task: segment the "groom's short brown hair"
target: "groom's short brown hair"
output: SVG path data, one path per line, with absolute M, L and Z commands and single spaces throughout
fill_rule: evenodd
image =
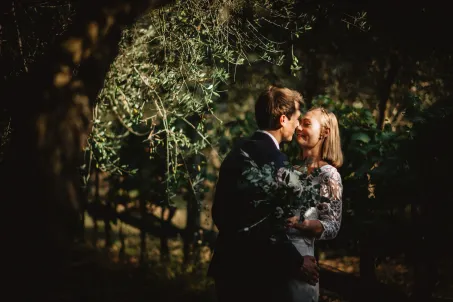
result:
M 295 102 L 303 103 L 303 98 L 299 92 L 285 88 L 271 85 L 264 91 L 260 95 L 255 105 L 255 117 L 258 128 L 262 130 L 278 130 L 281 126 L 279 121 L 281 116 L 284 115 L 290 119 L 292 115 L 297 111 Z

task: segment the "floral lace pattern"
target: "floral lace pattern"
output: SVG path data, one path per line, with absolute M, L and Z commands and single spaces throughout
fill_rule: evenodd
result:
M 315 209 L 314 207 L 309 209 L 303 214 L 306 219 L 319 219 L 319 220 L 323 226 L 324 230 L 318 240 L 329 240 L 335 238 L 340 230 L 342 214 L 342 199 L 343 187 L 341 177 L 336 168 L 330 165 L 325 165 L 320 168 L 320 173 L 311 180 L 312 182 L 320 185 L 320 189 L 319 196 L 329 199 L 330 203 L 320 203 Z M 301 167 L 295 166 L 296 170 Z
M 320 236 L 319 240 L 327 240 L 335 238 L 339 231 L 341 225 L 342 211 L 342 195 L 343 189 L 341 177 L 336 168 L 330 165 L 321 166 L 321 172 L 318 177 L 320 185 L 320 196 L 330 199 L 330 203 L 322 203 L 317 208 L 319 219 L 324 228 L 324 232 Z

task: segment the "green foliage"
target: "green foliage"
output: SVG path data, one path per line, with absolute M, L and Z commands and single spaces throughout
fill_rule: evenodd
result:
M 332 100 L 329 96 L 319 96 L 313 100 L 312 106 L 322 106 L 334 112 L 339 120 L 344 158 L 344 164 L 339 170 L 343 180 L 343 228 L 349 230 L 344 238 L 351 240 L 370 227 L 374 227 L 383 231 L 395 223 L 399 223 L 398 232 L 403 231 L 409 219 L 407 211 L 407 207 L 419 203 L 421 191 L 428 190 L 429 174 L 442 172 L 441 165 L 448 165 L 447 148 L 437 148 L 426 144 L 433 142 L 430 137 L 436 138 L 437 142 L 443 140 L 439 137 L 442 132 L 439 128 L 451 118 L 453 110 L 447 101 L 431 107 L 413 95 L 408 95 L 405 103 L 409 104 L 404 111 L 404 123 L 394 129 L 388 122 L 382 130 L 377 128 L 376 118 L 370 109 Z M 245 117 L 230 123 L 228 131 L 239 136 L 250 135 L 255 129 L 253 113 L 248 112 Z M 297 163 L 300 150 L 295 140 L 290 143 L 283 144 L 282 151 L 289 156 L 291 163 Z M 441 190 L 433 184 L 429 184 L 430 192 Z M 223 139 L 229 142 L 225 148 L 229 148 L 233 140 Z
M 310 176 L 305 166 L 295 168 L 292 163 L 288 163 L 283 167 L 277 169 L 273 163 L 261 165 L 260 167 L 245 151 L 241 150 L 241 155 L 246 164 L 245 168 L 240 179 L 238 179 L 239 186 L 243 194 L 257 196 L 257 199 L 251 201 L 254 208 L 266 209 L 267 215 L 260 220 L 240 230 L 239 232 L 247 232 L 267 219 L 273 224 L 273 236 L 275 241 L 279 239 L 278 234 L 285 233 L 286 218 L 296 216 L 300 216 L 303 221 L 303 214 L 310 208 L 315 206 L 321 202 L 327 202 L 319 195 L 320 184 L 313 181 L 319 174 L 320 170 L 316 169 Z
M 236 138 L 250 135 L 256 128 L 252 110 L 244 112 L 226 123 L 219 122 L 215 114 L 227 107 L 225 89 L 235 75 L 237 65 L 266 61 L 275 66 L 289 59 L 288 70 L 294 75 L 302 70 L 301 62 L 292 50 L 293 41 L 309 28 L 314 19 L 307 14 L 296 13 L 294 1 L 240 1 L 220 2 L 179 1 L 174 5 L 146 15 L 133 27 L 124 32 L 120 54 L 113 65 L 95 111 L 93 132 L 90 138 L 90 149 L 99 168 L 114 173 L 136 173 L 130 181 L 121 185 L 127 190 L 140 190 L 141 197 L 158 202 L 169 202 L 173 194 L 180 194 L 188 201 L 195 199 L 199 204 L 206 190 L 206 180 L 215 181 L 216 170 L 208 169 L 206 156 L 212 149 L 219 161 L 231 148 Z M 382 130 L 377 128 L 375 117 L 370 109 L 333 101 L 327 96 L 320 96 L 312 101 L 312 105 L 321 105 L 333 111 L 339 117 L 345 161 L 340 170 L 344 186 L 344 222 L 353 222 L 357 231 L 364 225 L 384 224 L 398 213 L 405 215 L 404 208 L 415 200 L 416 191 L 412 189 L 414 182 L 420 182 L 419 159 L 413 151 L 424 124 L 446 114 L 445 110 L 432 111 L 416 97 L 409 96 L 404 99 L 405 111 L 403 122 L 391 126 L 390 122 Z M 300 152 L 295 141 L 284 146 L 283 151 L 295 159 Z M 365 14 L 353 18 L 351 24 L 363 29 Z
M 259 60 L 265 60 L 274 64 L 281 64 L 284 58 L 282 48 L 286 35 L 300 34 L 306 30 L 303 23 L 311 22 L 307 14 L 295 14 L 293 1 L 248 1 L 208 1 L 178 1 L 173 5 L 147 14 L 132 27 L 125 31 L 121 43 L 120 53 L 111 68 L 95 109 L 93 130 L 89 140 L 89 146 L 97 165 L 101 170 L 113 173 L 135 173 L 147 165 L 142 160 L 140 165 L 134 164 L 134 158 L 142 156 L 134 152 L 146 149 L 151 162 L 161 161 L 165 162 L 164 178 L 153 184 L 166 186 L 166 194 L 179 191 L 181 187 L 188 187 L 190 194 L 199 195 L 198 190 L 204 179 L 200 174 L 206 170 L 205 150 L 212 148 L 213 137 L 209 137 L 210 129 L 217 127 L 220 121 L 215 114 L 215 102 L 222 97 L 221 85 L 227 83 L 230 76 L 235 71 L 229 67 Z M 131 135 L 141 137 L 141 142 L 127 137 Z M 131 141 L 142 147 L 131 147 Z
M 371 226 L 382 231 L 388 228 L 394 223 L 400 224 L 397 231 L 403 231 L 405 222 L 408 218 L 405 210 L 408 206 L 417 204 L 421 193 L 427 190 L 434 190 L 423 185 L 430 176 L 426 174 L 427 170 L 423 167 L 435 167 L 429 163 L 435 158 L 442 159 L 435 146 L 429 147 L 423 141 L 427 140 L 429 136 L 435 135 L 434 130 L 429 134 L 427 125 L 434 125 L 452 118 L 452 107 L 448 104 L 440 105 L 429 108 L 422 106 L 423 102 L 414 96 L 408 96 L 412 105 L 405 110 L 405 124 L 394 130 L 390 124 L 386 124 L 383 130 L 378 129 L 374 118 L 370 110 L 365 108 L 358 108 L 334 101 L 327 96 L 319 96 L 313 101 L 312 106 L 321 106 L 334 112 L 339 120 L 342 144 L 345 160 L 339 171 L 342 176 L 344 191 L 343 195 L 344 223 L 352 232 L 348 232 L 348 241 Z M 293 143 L 285 147 L 285 152 L 292 154 L 294 160 L 298 153 L 298 145 Z M 434 152 L 424 152 L 432 156 L 423 156 L 420 150 L 427 148 Z M 445 155 L 441 163 L 447 164 Z

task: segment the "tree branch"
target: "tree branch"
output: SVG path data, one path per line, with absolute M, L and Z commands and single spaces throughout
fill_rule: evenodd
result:
M 16 6 L 15 2 L 17 1 L 12 1 L 12 13 L 14 21 L 15 27 L 16 25 L 17 38 L 19 50 L 20 54 L 22 58 L 25 72 L 28 72 L 28 68 L 27 66 L 25 57 L 23 52 L 23 48 L 21 34 L 19 25 L 17 21 L 16 12 Z

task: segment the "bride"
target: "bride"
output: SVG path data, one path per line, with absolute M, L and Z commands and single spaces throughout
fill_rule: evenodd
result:
M 309 255 L 314 256 L 314 246 L 315 240 L 327 240 L 335 238 L 340 228 L 342 213 L 342 194 L 343 188 L 340 174 L 337 170 L 342 164 L 343 158 L 339 133 L 338 121 L 335 115 L 321 107 L 315 107 L 302 116 L 300 124 L 296 130 L 296 136 L 297 142 L 301 149 L 299 159 L 304 163 L 294 167 L 300 170 L 304 168 L 308 169 L 310 179 L 312 183 L 320 185 L 320 196 L 328 198 L 330 202 L 320 203 L 316 208 L 312 207 L 304 213 L 300 213 L 304 218 L 297 216 L 287 219 L 287 233 L 290 239 L 301 255 Z M 314 286 L 297 279 L 291 279 L 287 284 L 288 288 L 284 292 L 289 295 L 288 301 L 295 302 L 317 302 L 319 295 L 319 283 Z

